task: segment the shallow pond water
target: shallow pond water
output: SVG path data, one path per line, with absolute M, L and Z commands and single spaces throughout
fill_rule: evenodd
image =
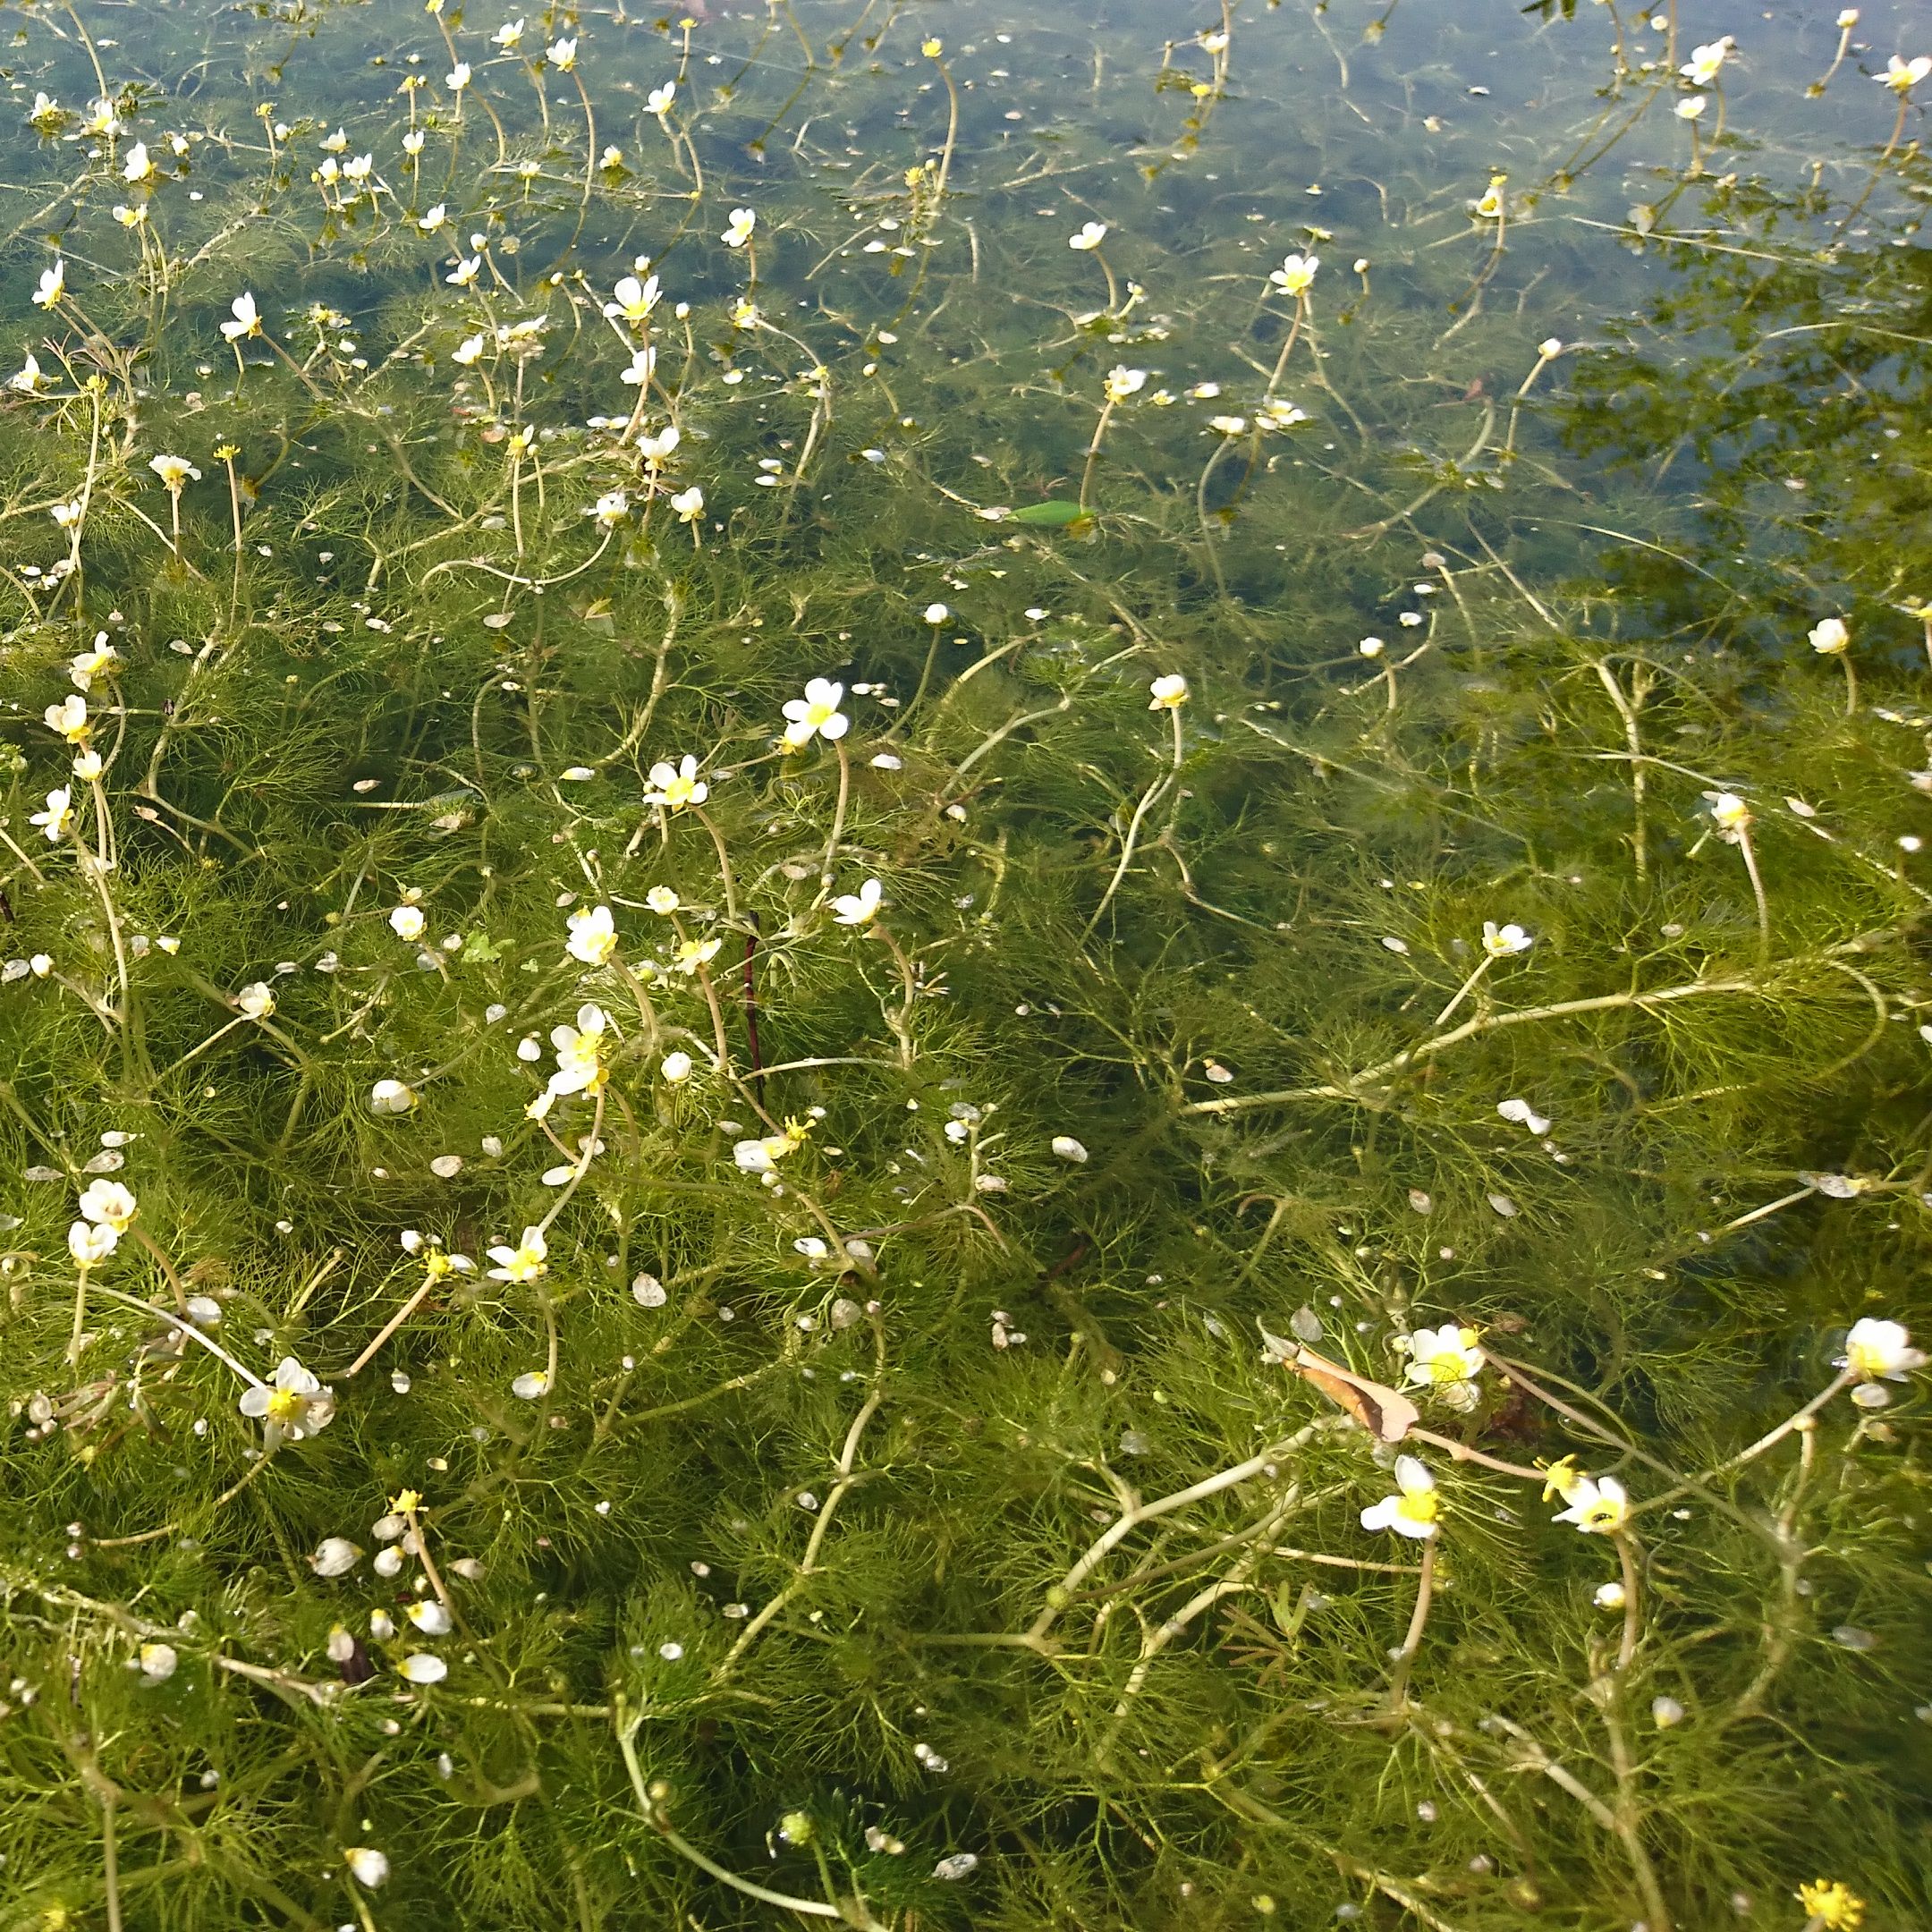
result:
M 869 1928 L 1903 1928 L 1926 1922 L 1932 1693 L 1921 1387 L 1932 1163 L 1932 748 L 1923 21 L 1907 6 L 1148 0 L 775 0 L 678 13 L 76 1 L 9 13 L 0 578 L 0 1196 L 7 1441 L 0 1481 L 0 1921 L 25 1928 L 851 1925 Z

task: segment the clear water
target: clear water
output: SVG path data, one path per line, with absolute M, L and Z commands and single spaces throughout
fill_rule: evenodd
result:
M 397 4 L 93 5 L 11 15 L 1 647 L 5 654 L 0 1207 L 7 1216 L 0 1901 L 20 1927 L 860 1925 L 877 1927 L 1908 1927 L 1927 1920 L 1928 1651 L 1920 1383 L 1928 1192 L 1927 335 L 1921 95 L 1878 80 L 1925 38 L 1917 9 L 1493 4 L 817 4 L 464 17 Z

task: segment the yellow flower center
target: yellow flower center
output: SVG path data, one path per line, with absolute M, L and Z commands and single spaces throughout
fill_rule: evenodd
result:
M 1439 1498 L 1434 1489 L 1414 1493 L 1405 1493 L 1398 1499 L 1396 1513 L 1403 1521 L 1418 1524 L 1431 1524 L 1438 1518 Z
M 305 1411 L 306 1399 L 297 1391 L 287 1389 L 275 1389 L 268 1396 L 266 1413 L 268 1419 L 279 1424 L 286 1424 L 299 1419 Z

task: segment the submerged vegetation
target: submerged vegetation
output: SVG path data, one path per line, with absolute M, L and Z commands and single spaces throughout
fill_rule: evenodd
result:
M 36 4 L 11 14 L 0 731 L 0 1189 L 6 1447 L 0 1479 L 0 1924 L 10 1928 L 946 1927 L 1901 1928 L 1932 1917 L 1924 1356 L 1932 1185 L 1932 782 L 1924 61 L 1876 19 L 1608 5 L 1080 4 L 770 0 L 714 18 L 270 1 L 245 9 Z

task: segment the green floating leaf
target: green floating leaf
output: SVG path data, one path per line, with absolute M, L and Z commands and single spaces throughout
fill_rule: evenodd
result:
M 1090 515 L 1078 502 L 1063 499 L 1051 499 L 1013 511 L 1010 521 L 1035 527 L 1066 528 L 1091 520 Z

